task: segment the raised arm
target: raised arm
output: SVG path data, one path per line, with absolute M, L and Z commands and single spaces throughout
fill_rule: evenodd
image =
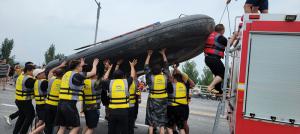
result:
M 89 78 L 95 75 L 96 75 L 97 71 L 97 66 L 99 62 L 99 59 L 97 58 L 95 59 L 94 59 L 93 63 L 93 67 L 91 71 L 89 72 L 87 72 L 87 76 L 85 77 Z
M 109 64 L 107 70 L 104 75 L 102 79 L 103 80 L 108 80 L 109 76 L 110 73 L 113 66 L 113 64 Z
M 145 65 L 149 65 L 150 59 L 153 53 L 153 50 L 148 50 L 147 53 L 147 57 L 145 63 Z
M 163 49 L 159 51 L 163 58 L 164 63 L 165 62 L 169 62 L 167 60 L 167 57 L 165 53 L 166 49 L 165 47 L 164 49 Z
M 165 53 L 166 49 L 165 48 L 161 50 L 158 52 L 162 55 L 164 63 L 163 64 L 163 73 L 166 74 L 170 79 L 171 77 L 171 75 L 169 70 L 167 57 Z
M 119 59 L 117 62 L 115 69 L 115 71 L 119 69 L 120 65 L 123 63 L 123 59 Z
M 66 66 L 66 63 L 68 62 L 64 61 L 60 64 L 60 65 L 50 70 L 48 76 L 48 80 L 50 80 L 53 76 L 53 72 L 56 71 L 56 70 Z
M 131 69 L 131 77 L 134 78 L 136 77 L 136 72 L 135 67 L 137 63 L 137 59 L 134 59 L 131 63 L 129 60 L 129 62 Z

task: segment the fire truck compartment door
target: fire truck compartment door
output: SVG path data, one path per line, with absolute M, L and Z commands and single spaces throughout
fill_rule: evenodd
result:
M 272 121 L 270 117 L 276 117 L 276 122 L 289 123 L 294 120 L 296 124 L 300 124 L 300 34 L 289 34 L 285 33 L 279 34 L 257 33 L 251 33 L 250 36 L 248 55 L 248 68 L 246 89 L 245 93 L 246 97 L 244 105 L 244 116 L 251 117 L 250 114 L 255 115 L 254 118 Z

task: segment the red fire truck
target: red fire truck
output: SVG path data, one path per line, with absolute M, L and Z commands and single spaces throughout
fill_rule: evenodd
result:
M 227 63 L 231 63 L 231 67 L 228 70 L 229 87 L 227 99 L 228 105 L 227 109 L 230 126 L 230 130 L 232 134 L 300 134 L 300 14 L 296 15 L 253 14 L 247 14 L 243 16 L 243 26 L 242 26 L 240 42 L 230 53 L 230 57 Z

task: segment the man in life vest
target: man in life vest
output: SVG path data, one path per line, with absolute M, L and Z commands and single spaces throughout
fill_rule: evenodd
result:
M 223 24 L 219 24 L 215 26 L 215 31 L 210 34 L 206 42 L 204 50 L 205 56 L 205 62 L 206 64 L 210 69 L 214 75 L 215 76 L 212 82 L 208 87 L 208 91 L 218 94 L 223 94 L 222 87 L 221 87 L 224 76 L 225 68 L 223 63 L 220 59 L 224 57 L 224 54 L 225 48 L 227 44 L 227 40 L 223 35 L 225 31 L 224 25 Z
M 96 75 L 97 70 L 97 66 L 99 62 L 99 59 L 94 59 L 92 66 L 93 66 L 91 71 L 89 72 L 82 72 L 82 68 L 85 63 L 83 59 L 81 58 L 80 60 L 76 60 L 70 61 L 68 71 L 63 75 L 59 94 L 59 103 L 58 105 L 56 125 L 60 126 L 58 133 L 59 134 L 63 134 L 66 128 L 72 128 L 70 132 L 72 134 L 76 134 L 79 132 L 80 126 L 80 119 L 78 111 L 76 107 L 77 100 L 78 101 L 82 101 L 83 93 L 84 80 L 93 76 Z
M 100 110 L 101 98 L 101 94 L 102 90 L 103 89 L 99 88 L 99 83 L 104 80 L 107 80 L 109 75 L 110 74 L 105 74 L 101 80 L 98 80 L 98 75 L 95 75 L 88 79 L 85 79 L 84 83 L 84 87 L 83 92 L 84 90 L 83 103 L 83 110 L 85 117 L 86 123 L 86 127 L 84 127 L 82 134 L 93 134 L 95 128 L 96 128 L 99 121 L 100 113 L 99 108 Z M 88 66 L 85 66 L 85 70 L 86 72 L 91 70 L 90 66 L 86 65 Z
M 45 116 L 46 118 L 45 109 L 45 99 L 47 96 L 48 82 L 45 74 L 44 69 L 36 69 L 33 71 L 33 75 L 36 80 L 34 84 L 34 96 L 36 104 L 36 111 L 38 119 L 38 122 L 34 125 L 36 126 L 34 130 L 30 133 L 33 134 L 37 134 L 44 130 L 45 126 Z
M 173 65 L 173 69 L 174 69 L 172 74 L 174 78 L 175 73 L 176 74 L 180 74 L 182 77 L 183 82 L 188 84 L 189 85 L 188 89 L 194 88 L 195 86 L 195 84 L 193 80 L 189 78 L 189 77 L 186 73 L 182 72 L 178 69 L 179 65 L 179 63 L 177 63 Z M 189 134 L 189 127 L 188 123 L 189 113 L 189 105 L 188 105 L 184 108 L 186 108 L 186 110 L 184 110 L 184 116 L 183 114 L 184 122 L 184 129 L 186 134 Z M 191 102 L 191 95 L 190 90 L 187 91 L 188 95 L 188 104 Z M 175 131 L 174 129 L 173 131 Z
M 137 60 L 133 60 L 132 62 L 129 62 L 131 70 L 130 75 L 130 77 L 126 78 L 124 72 L 120 70 L 119 69 L 113 72 L 113 79 L 112 79 L 108 81 L 103 81 L 102 84 L 103 89 L 102 93 L 104 94 L 108 94 L 109 103 L 108 108 L 109 106 L 108 130 L 108 134 L 129 134 L 129 116 L 130 100 L 130 96 L 129 87 L 132 83 L 135 76 L 136 75 L 135 66 L 137 64 Z
M 134 75 L 133 80 L 129 87 L 129 95 L 130 93 L 129 102 L 129 114 L 128 119 L 129 125 L 128 123 L 129 130 L 129 134 L 134 134 L 134 131 L 135 121 L 137 117 L 136 116 L 136 109 L 134 108 L 136 108 L 135 104 L 136 106 L 136 101 L 137 85 L 137 77 L 135 76 Z M 122 64 L 123 60 L 121 59 L 122 60 L 118 60 L 115 68 L 115 71 L 119 70 L 120 65 Z
M 64 74 L 63 67 L 65 67 L 66 63 L 65 60 L 62 64 L 50 70 L 48 74 L 48 82 L 49 80 L 48 87 L 46 101 L 46 114 L 47 116 L 45 118 L 45 134 L 51 134 L 53 133 L 54 123 L 56 116 L 59 99 L 59 92 L 61 84 L 61 80 Z
M 166 89 L 167 89 L 168 78 L 169 74 L 167 57 L 165 53 L 166 48 L 158 52 L 162 55 L 164 63 L 163 68 L 162 68 L 160 64 L 153 65 L 150 69 L 149 64 L 151 56 L 153 52 L 152 50 L 148 50 L 148 54 L 145 63 L 145 68 L 146 80 L 147 84 L 149 87 L 149 95 L 147 103 L 145 124 L 150 126 L 149 127 L 149 134 L 153 134 L 154 132 L 154 128 L 158 127 L 160 128 L 159 130 L 160 134 L 162 134 L 165 132 L 164 128 L 167 122 L 167 97 L 168 97 Z
M 13 134 L 26 134 L 33 120 L 35 115 L 34 108 L 32 104 L 32 100 L 34 97 L 34 95 L 33 90 L 35 81 L 33 77 L 33 72 L 34 68 L 35 68 L 33 64 L 30 64 L 33 62 L 27 62 L 25 65 L 24 72 L 25 73 L 18 76 L 16 83 L 16 98 L 15 102 L 19 112 L 19 116 L 16 122 L 15 127 L 13 131 Z
M 189 82 L 187 82 L 185 83 L 182 78 L 183 76 L 179 73 L 175 73 L 172 77 L 172 82 L 169 82 L 168 85 L 168 98 L 169 100 L 167 113 L 168 121 L 167 128 L 168 126 L 168 134 L 173 134 L 174 125 L 175 127 L 176 125 L 178 129 L 180 134 L 186 134 L 184 127 L 185 117 L 188 111 L 189 91 L 189 86 L 190 88 Z

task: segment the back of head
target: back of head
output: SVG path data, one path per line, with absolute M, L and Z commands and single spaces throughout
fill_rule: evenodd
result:
M 26 73 L 34 70 L 35 69 L 34 65 L 30 64 L 29 64 L 27 65 L 26 65 L 24 69 L 24 73 Z
M 58 78 L 62 78 L 64 74 L 64 71 L 61 69 L 56 69 L 58 70 L 54 70 L 56 71 L 54 72 L 56 77 Z
M 71 61 L 70 61 L 68 66 L 68 70 L 72 70 L 76 69 L 77 66 L 80 65 L 81 61 L 80 63 L 80 60 L 73 60 Z
M 161 69 L 161 65 L 157 64 L 155 64 L 152 68 L 152 73 L 153 75 L 157 75 L 161 73 L 162 67 Z
M 119 70 L 114 71 L 113 74 L 113 79 L 123 79 L 124 77 L 124 72 L 118 69 Z
M 177 73 L 173 75 L 173 77 L 176 81 L 181 82 L 183 82 L 182 75 L 179 73 Z
M 31 61 L 25 63 L 25 67 L 28 65 L 33 65 L 33 62 L 29 62 Z
M 217 24 L 215 27 L 215 32 L 222 33 L 225 29 L 223 24 Z

